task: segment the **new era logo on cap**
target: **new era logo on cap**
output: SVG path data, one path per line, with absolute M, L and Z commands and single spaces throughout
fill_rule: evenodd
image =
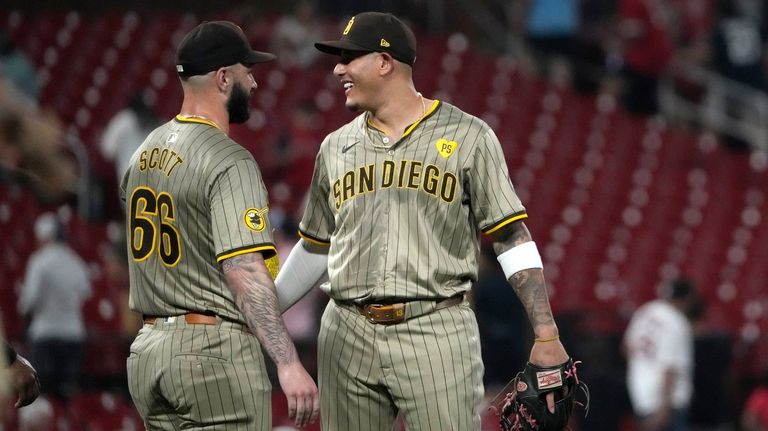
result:
M 416 40 L 414 34 L 405 24 L 392 14 L 377 12 L 364 12 L 351 18 L 342 32 L 341 38 L 336 41 L 327 41 L 315 43 L 315 47 L 322 52 L 340 56 L 342 51 L 379 52 L 386 52 L 399 61 L 410 65 L 414 64 L 416 57 Z

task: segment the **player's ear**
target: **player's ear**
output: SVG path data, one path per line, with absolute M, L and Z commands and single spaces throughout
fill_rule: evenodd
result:
M 214 73 L 214 78 L 218 89 L 222 92 L 226 92 L 228 87 L 232 85 L 232 83 L 234 76 L 228 68 L 223 67 L 218 69 Z
M 395 60 L 390 54 L 382 52 L 379 55 L 377 66 L 381 75 L 385 75 L 392 72 L 395 67 Z

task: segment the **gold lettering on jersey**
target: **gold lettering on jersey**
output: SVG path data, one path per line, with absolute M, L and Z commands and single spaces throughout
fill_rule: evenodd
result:
M 423 181 L 422 185 L 425 192 L 433 196 L 437 195 L 438 186 L 440 181 L 439 180 L 440 173 L 439 168 L 435 166 L 430 164 L 424 168 L 423 177 Z
M 358 189 L 357 193 L 360 194 L 372 192 L 374 188 L 375 165 L 372 164 L 367 166 L 359 168 L 358 173 L 358 181 L 359 179 Z
M 407 160 L 401 160 L 400 165 L 398 181 L 398 188 L 403 188 L 404 186 L 404 181 L 406 170 L 406 166 L 408 162 Z
M 435 144 L 438 151 L 441 156 L 446 159 L 452 155 L 458 145 L 457 141 L 449 141 L 443 138 L 436 140 Z
M 139 158 L 139 170 L 144 171 L 151 169 L 157 170 L 163 172 L 166 176 L 170 176 L 175 168 L 183 162 L 183 160 L 175 151 L 168 148 L 161 148 L 153 147 L 152 149 L 141 151 Z
M 382 167 L 382 175 L 381 188 L 388 188 L 392 186 L 394 179 L 394 175 L 396 164 L 392 161 L 387 160 L 383 162 Z
M 410 163 L 410 167 L 406 187 L 413 189 L 419 189 L 419 183 L 417 182 L 420 176 L 421 172 L 422 162 L 418 161 L 414 161 Z
M 346 172 L 332 183 L 332 193 L 336 209 L 340 208 L 345 202 L 359 195 L 374 192 L 378 189 L 385 189 L 394 186 L 401 189 L 421 190 L 429 195 L 450 203 L 455 199 L 458 187 L 458 178 L 454 173 L 441 171 L 440 167 L 430 164 L 424 165 L 423 161 L 404 160 L 396 161 L 386 160 L 381 162 L 381 169 L 377 169 L 377 165 L 373 164 L 357 167 Z

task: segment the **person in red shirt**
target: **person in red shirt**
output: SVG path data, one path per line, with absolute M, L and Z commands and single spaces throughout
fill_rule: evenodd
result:
M 671 6 L 660 0 L 622 0 L 620 4 L 618 30 L 623 45 L 624 71 L 627 86 L 624 98 L 625 108 L 632 113 L 638 114 L 653 115 L 658 111 L 658 100 L 657 96 L 659 79 L 665 72 L 673 54 L 673 46 L 670 30 L 673 16 Z

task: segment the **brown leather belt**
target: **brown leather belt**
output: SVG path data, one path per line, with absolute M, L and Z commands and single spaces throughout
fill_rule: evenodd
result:
M 381 304 L 354 304 L 355 308 L 371 323 L 386 325 L 390 325 L 400 323 L 404 321 L 409 317 L 417 317 L 415 316 L 407 316 L 406 312 L 409 302 L 399 302 L 401 303 Z M 448 298 L 437 301 L 431 311 L 435 311 L 460 304 L 464 301 L 465 294 L 459 294 Z
M 183 315 L 184 320 L 188 324 L 214 325 L 218 324 L 218 320 L 217 316 L 191 312 Z M 155 323 L 158 318 L 163 319 L 167 319 L 167 317 L 151 316 L 143 316 L 143 323 L 151 325 Z

